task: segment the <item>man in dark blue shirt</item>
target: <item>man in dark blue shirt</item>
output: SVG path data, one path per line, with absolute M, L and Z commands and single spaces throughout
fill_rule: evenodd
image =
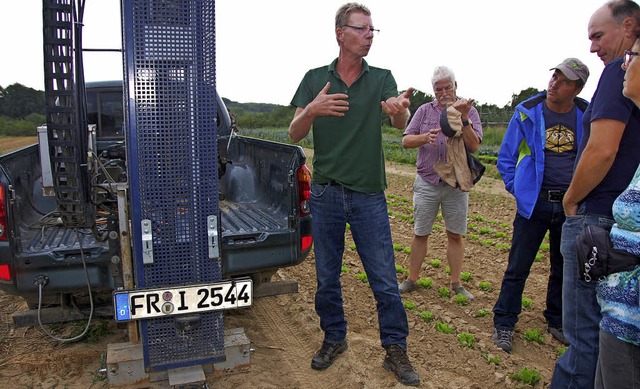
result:
M 596 282 L 579 281 L 576 253 L 576 238 L 586 225 L 598 225 L 609 228 L 613 223 L 612 208 L 614 200 L 628 185 L 640 161 L 640 112 L 633 102 L 622 95 L 624 71 L 620 68 L 625 51 L 631 49 L 634 42 L 632 31 L 636 24 L 634 16 L 640 11 L 638 5 L 630 0 L 615 0 L 607 3 L 594 12 L 589 22 L 588 33 L 591 44 L 590 51 L 596 53 L 606 65 L 592 99 L 583 117 L 584 134 L 579 149 L 573 178 L 563 200 L 566 219 L 562 231 L 561 252 L 564 259 L 563 290 L 563 324 L 564 336 L 571 345 L 556 363 L 551 384 L 552 389 L 593 388 L 599 348 L 599 324 L 601 316 L 595 290 Z

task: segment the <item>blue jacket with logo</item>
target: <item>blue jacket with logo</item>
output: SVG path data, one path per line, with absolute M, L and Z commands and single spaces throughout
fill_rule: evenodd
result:
M 515 197 L 518 213 L 529 220 L 538 198 L 544 177 L 545 149 L 546 140 L 545 138 L 546 128 L 543 115 L 543 105 L 546 99 L 546 90 L 518 104 L 508 126 L 498 155 L 497 168 L 505 184 L 505 188 Z M 580 143 L 582 135 L 582 118 L 589 102 L 581 98 L 575 98 L 576 110 L 576 146 Z

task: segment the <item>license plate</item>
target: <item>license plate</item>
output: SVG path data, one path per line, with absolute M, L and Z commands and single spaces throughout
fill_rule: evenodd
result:
M 161 317 L 184 314 L 240 308 L 252 305 L 252 279 L 239 279 L 203 285 L 191 285 L 183 287 L 176 287 L 152 289 L 143 289 L 114 292 L 115 321 L 125 321 Z

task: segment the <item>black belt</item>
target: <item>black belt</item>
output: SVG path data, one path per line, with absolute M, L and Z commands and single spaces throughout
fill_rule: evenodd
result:
M 564 196 L 566 192 L 567 191 L 559 190 L 546 190 L 542 189 L 539 196 L 549 202 L 562 202 Z

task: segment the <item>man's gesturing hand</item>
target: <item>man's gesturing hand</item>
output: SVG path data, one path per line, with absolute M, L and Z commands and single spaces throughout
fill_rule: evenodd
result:
M 381 102 L 382 109 L 390 116 L 395 116 L 401 113 L 404 114 L 406 110 L 410 105 L 410 101 L 409 99 L 412 95 L 414 91 L 414 88 L 410 87 L 405 92 L 400 95 L 396 97 L 391 97 L 386 100 Z
M 330 82 L 327 82 L 325 86 L 318 94 L 313 101 L 309 104 L 312 108 L 313 116 L 317 117 L 320 116 L 335 116 L 342 117 L 349 108 L 348 105 L 348 95 L 340 93 L 334 94 L 327 94 L 330 87 Z

